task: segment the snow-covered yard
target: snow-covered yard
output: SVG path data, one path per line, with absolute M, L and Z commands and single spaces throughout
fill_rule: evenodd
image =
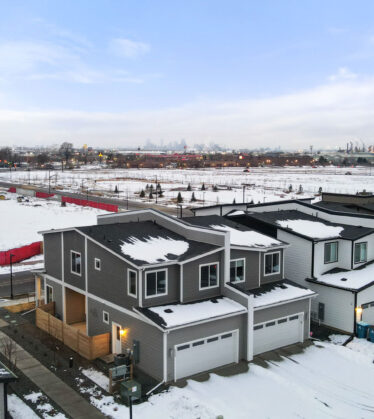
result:
M 154 186 L 152 203 L 154 202 L 156 181 L 161 184 L 164 195 L 157 200 L 160 204 L 171 205 L 180 191 L 185 204 L 192 205 L 210 205 L 218 203 L 232 203 L 234 199 L 239 204 L 243 199 L 243 185 L 245 185 L 245 201 L 254 203 L 299 197 L 310 197 L 317 193 L 320 187 L 326 192 L 355 193 L 364 189 L 373 190 L 373 178 L 370 168 L 366 167 L 349 168 L 350 176 L 345 176 L 348 168 L 330 167 L 323 167 L 313 168 L 309 167 L 267 167 L 250 168 L 249 173 L 244 173 L 242 168 L 202 169 L 125 169 L 89 168 L 63 172 L 57 171 L 53 172 L 51 185 L 61 190 L 98 193 L 123 199 L 140 200 L 148 202 L 149 189 L 142 200 L 139 196 L 140 191 L 145 189 L 147 184 Z M 48 171 L 17 171 L 0 173 L 0 180 L 48 187 Z M 197 202 L 191 202 L 193 192 Z M 192 185 L 191 190 L 187 191 L 188 184 Z M 298 193 L 301 184 L 302 193 Z M 214 184 L 218 188 L 213 191 Z M 206 188 L 202 190 L 203 182 Z M 291 184 L 292 190 L 288 192 Z
M 65 207 L 61 207 L 60 202 L 34 198 L 28 198 L 22 202 L 17 202 L 17 195 L 15 194 L 0 192 L 2 194 L 6 196 L 6 200 L 0 200 L 0 217 L 1 223 L 0 246 L 0 251 L 22 246 L 33 242 L 42 240 L 42 236 L 37 232 L 43 230 L 65 228 L 75 226 L 83 226 L 96 224 L 96 215 L 108 213 L 97 209 L 69 204 Z
M 326 342 L 316 342 L 301 353 L 281 360 L 267 362 L 267 368 L 250 363 L 249 372 L 225 378 L 213 373 L 205 383 L 189 380 L 185 388 L 171 387 L 169 391 L 153 396 L 145 403 L 134 406 L 134 417 L 141 419 L 198 419 L 214 419 L 221 414 L 225 419 L 270 418 L 284 419 L 295 418 L 313 419 L 318 418 L 374 418 L 374 344 L 361 339 L 355 339 L 345 348 L 337 343 L 345 338 L 334 337 L 335 344 Z M 109 417 L 125 419 L 129 417 L 128 408 L 115 402 L 112 396 L 100 397 L 91 396 L 91 402 Z

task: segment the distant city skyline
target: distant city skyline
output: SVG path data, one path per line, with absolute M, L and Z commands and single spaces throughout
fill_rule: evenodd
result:
M 3 3 L 0 18 L 0 146 L 27 145 L 47 145 L 69 141 L 77 147 L 82 145 L 128 147 L 143 146 L 148 141 L 156 144 L 185 141 L 189 146 L 212 143 L 235 149 L 244 148 L 298 149 L 343 147 L 350 140 L 372 144 L 374 128 L 374 27 L 372 21 L 374 5 L 371 1 L 315 1 L 310 3 L 293 1 L 200 1 L 178 2 L 167 1 L 119 2 L 81 1 L 47 2 L 40 0 L 20 1 Z

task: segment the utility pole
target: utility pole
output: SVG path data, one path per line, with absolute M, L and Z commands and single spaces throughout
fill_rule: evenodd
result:
M 243 203 L 245 203 L 245 185 L 243 185 Z
M 12 258 L 15 256 L 12 254 L 10 254 L 10 288 L 11 286 L 10 291 L 11 294 L 10 297 L 13 301 L 13 280 L 12 263 Z
M 48 178 L 49 182 L 49 186 L 48 190 L 49 192 L 48 193 L 50 194 L 50 177 L 51 179 L 50 172 L 50 168 L 48 171 L 48 176 L 49 174 Z
M 156 205 L 158 202 L 158 187 L 157 178 L 157 174 L 156 176 Z

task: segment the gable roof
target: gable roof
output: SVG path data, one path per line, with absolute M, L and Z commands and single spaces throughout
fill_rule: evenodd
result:
M 182 236 L 151 221 L 144 221 L 142 222 L 131 222 L 125 223 L 103 224 L 84 227 L 77 227 L 76 230 L 81 232 L 120 256 L 126 258 L 134 264 L 138 266 L 167 263 L 173 262 L 178 263 L 212 251 L 220 249 L 221 247 L 197 241 L 189 240 Z
M 340 238 L 350 240 L 356 240 L 361 238 L 374 232 L 373 228 L 342 224 L 336 224 L 314 216 L 295 210 L 282 210 L 259 213 L 247 213 L 247 216 L 251 218 L 283 230 L 314 241 L 320 241 Z
M 257 249 L 278 247 L 287 245 L 286 243 L 257 231 L 249 227 L 218 215 L 210 215 L 206 216 L 197 216 L 184 218 L 185 221 L 196 225 L 210 228 L 221 231 L 230 231 L 230 245 L 233 246 L 253 248 Z

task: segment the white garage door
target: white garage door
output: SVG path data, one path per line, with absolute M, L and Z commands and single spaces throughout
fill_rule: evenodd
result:
M 303 331 L 304 313 L 300 313 L 294 315 L 272 320 L 267 322 L 254 325 L 253 346 L 254 344 L 254 355 L 258 354 L 278 348 L 302 341 L 303 341 Z
M 175 346 L 175 380 L 205 371 L 227 364 L 238 362 L 238 342 L 239 332 L 236 330 L 213 336 L 206 337 L 195 341 L 185 343 Z
M 370 324 L 374 324 L 374 302 L 370 302 L 372 303 L 362 304 L 363 311 L 362 312 L 362 320 Z

